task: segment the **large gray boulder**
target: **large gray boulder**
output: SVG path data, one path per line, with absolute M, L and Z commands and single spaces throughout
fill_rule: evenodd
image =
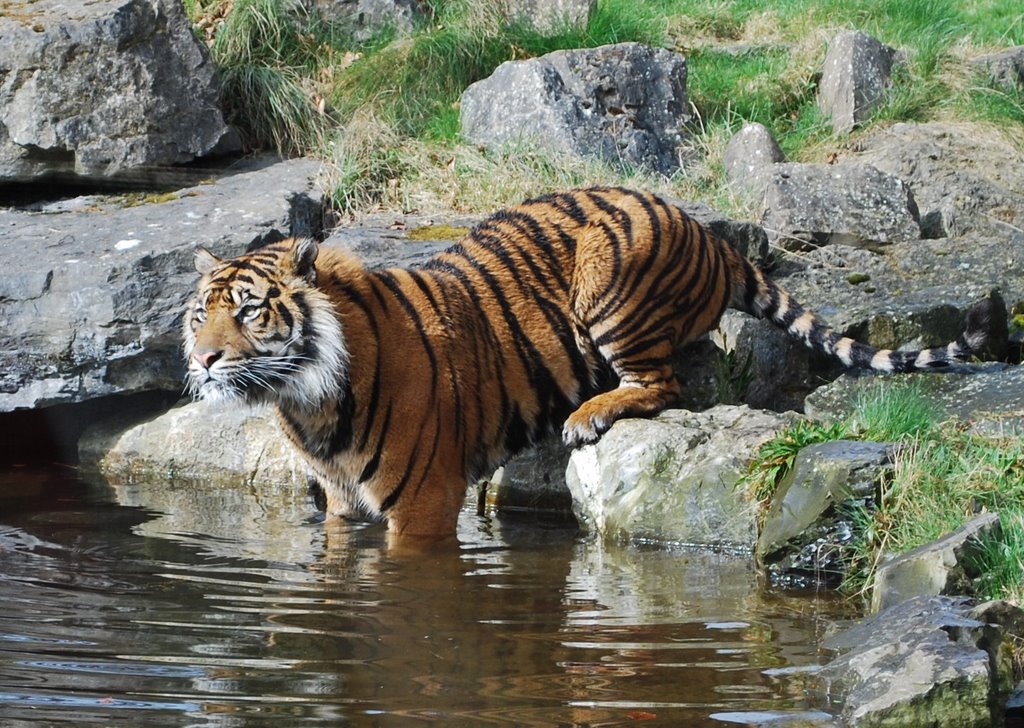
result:
M 585 529 L 612 539 L 653 541 L 752 550 L 757 536 L 757 505 L 738 483 L 757 447 L 782 429 L 791 419 L 741 406 L 720 405 L 701 413 L 670 409 L 649 420 L 627 419 L 618 421 L 596 444 L 585 446 L 572 452 L 565 478 L 573 496 L 576 518 Z
M 1012 659 L 1001 627 L 980 620 L 967 600 L 944 597 L 917 597 L 880 613 L 825 641 L 824 647 L 840 653 L 817 674 L 824 693 L 833 704 L 839 704 L 844 724 L 867 728 L 886 726 L 948 726 L 985 728 L 1003 724 L 1003 714 L 1012 683 Z
M 881 43 L 862 31 L 843 31 L 832 39 L 824 62 L 818 90 L 818 105 L 822 112 L 831 117 L 834 133 L 849 133 L 855 126 L 867 119 L 877 106 L 881 103 L 890 84 L 893 67 L 898 58 L 896 50 Z
M 462 133 L 468 140 L 491 147 L 527 144 L 576 157 L 596 157 L 627 167 L 644 167 L 668 175 L 679 169 L 684 127 L 691 116 L 686 90 L 686 58 L 673 52 L 631 42 L 590 49 L 557 51 L 538 58 L 503 63 L 489 77 L 471 85 L 462 95 L 460 108 Z
M 858 152 L 854 159 L 900 179 L 910 187 L 920 213 L 923 235 L 930 238 L 985 234 L 1003 238 L 1019 236 L 1024 228 L 1024 160 L 1015 144 L 991 129 L 978 125 L 938 123 L 918 124 L 901 123 L 867 132 L 858 142 Z M 1008 259 L 1004 265 L 1013 265 Z
M 237 136 L 226 126 L 219 107 L 216 72 L 206 48 L 194 35 L 179 0 L 102 0 L 98 2 L 42 0 L 27 5 L 24 11 L 0 14 L 0 167 L 0 180 L 25 180 L 56 173 L 105 178 L 148 167 L 181 164 L 214 152 L 237 149 Z
M 192 262 L 194 248 L 201 244 L 222 255 L 233 255 L 259 244 L 293 234 L 318 236 L 323 228 L 323 197 L 312 185 L 320 164 L 306 159 L 283 162 L 262 162 L 208 184 L 188 188 L 145 205 L 135 205 L 131 198 L 81 198 L 32 211 L 0 209 L 0 230 L 6 243 L 0 247 L 0 352 L 0 412 L 86 400 L 107 395 L 152 390 L 181 391 L 184 366 L 181 355 L 180 325 L 183 305 L 198 278 Z

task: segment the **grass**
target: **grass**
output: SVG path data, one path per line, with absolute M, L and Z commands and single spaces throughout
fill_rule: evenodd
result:
M 976 54 L 1024 42 L 1024 22 L 1003 0 L 881 0 L 790 0 L 785 3 L 751 0 L 708 3 L 703 0 L 601 0 L 587 27 L 543 35 L 500 16 L 495 4 L 469 0 L 430 0 L 421 29 L 404 37 L 386 30 L 361 43 L 322 22 L 295 0 L 186 0 L 186 9 L 210 47 L 222 77 L 223 103 L 230 122 L 239 127 L 250 147 L 317 156 L 336 166 L 330 195 L 341 210 L 356 213 L 374 208 L 453 204 L 461 211 L 485 211 L 549 189 L 576 183 L 643 183 L 679 197 L 703 199 L 734 216 L 751 216 L 751 202 L 736 196 L 726 184 L 720 161 L 726 142 L 744 122 L 757 121 L 771 128 L 790 160 L 821 161 L 854 145 L 856 138 L 835 137 L 815 104 L 816 84 L 829 39 L 841 28 L 859 28 L 902 50 L 907 60 L 896 73 L 889 97 L 868 124 L 868 128 L 900 121 L 956 120 L 986 123 L 1009 129 L 1021 126 L 1024 110 L 1020 90 L 989 84 L 967 60 Z M 669 179 L 595 163 L 562 159 L 528 148 L 483 153 L 460 141 L 458 100 L 464 89 L 505 61 L 533 57 L 564 48 L 585 48 L 625 40 L 669 47 L 687 55 L 689 94 L 697 119 L 690 132 L 697 162 Z
M 799 451 L 810 444 L 843 439 L 858 439 L 899 443 L 892 480 L 882 486 L 873 504 L 858 509 L 851 515 L 857 533 L 847 574 L 841 589 L 855 595 L 870 590 L 877 565 L 889 555 L 903 553 L 955 530 L 982 511 L 999 512 L 1003 528 L 1003 539 L 984 544 L 983 555 L 976 567 L 983 573 L 977 585 L 979 596 L 1006 599 L 1024 605 L 1024 444 L 1019 437 L 991 437 L 973 433 L 951 422 L 939 422 L 914 382 L 895 385 L 886 383 L 864 391 L 855 403 L 853 416 L 846 421 L 827 423 L 799 422 L 764 444 L 756 455 L 746 483 L 759 503 L 770 504 L 775 486 L 792 466 Z

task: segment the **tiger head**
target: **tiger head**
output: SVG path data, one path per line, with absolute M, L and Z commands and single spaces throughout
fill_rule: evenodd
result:
M 253 404 L 274 401 L 316 407 L 327 398 L 339 396 L 346 382 L 347 354 L 340 321 L 327 295 L 316 287 L 317 242 L 306 239 L 287 239 L 227 261 L 200 247 L 195 254 L 195 267 L 203 275 L 185 313 L 183 331 L 188 390 L 196 397 L 215 401 L 237 399 Z

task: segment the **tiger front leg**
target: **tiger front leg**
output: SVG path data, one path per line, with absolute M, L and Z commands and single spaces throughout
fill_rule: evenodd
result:
M 680 390 L 678 383 L 670 374 L 669 378 L 652 380 L 623 379 L 618 388 L 598 395 L 585 402 L 568 417 L 563 427 L 563 440 L 571 447 L 577 447 L 594 442 L 619 419 L 627 417 L 649 417 L 658 413 L 677 400 Z

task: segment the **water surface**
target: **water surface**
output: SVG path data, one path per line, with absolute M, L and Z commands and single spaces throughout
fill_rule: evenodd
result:
M 479 516 L 467 510 L 460 519 L 459 544 L 417 555 L 388 552 L 379 526 L 321 524 L 305 494 L 214 488 L 170 482 L 112 486 L 87 484 L 63 472 L 16 469 L 0 473 L 0 725 L 256 726 L 369 725 L 654 725 L 704 726 L 825 724 L 807 695 L 807 669 L 823 661 L 817 643 L 843 606 L 828 596 L 776 591 L 761 583 L 748 558 L 650 547 L 600 545 L 580 535 L 570 524 Z

